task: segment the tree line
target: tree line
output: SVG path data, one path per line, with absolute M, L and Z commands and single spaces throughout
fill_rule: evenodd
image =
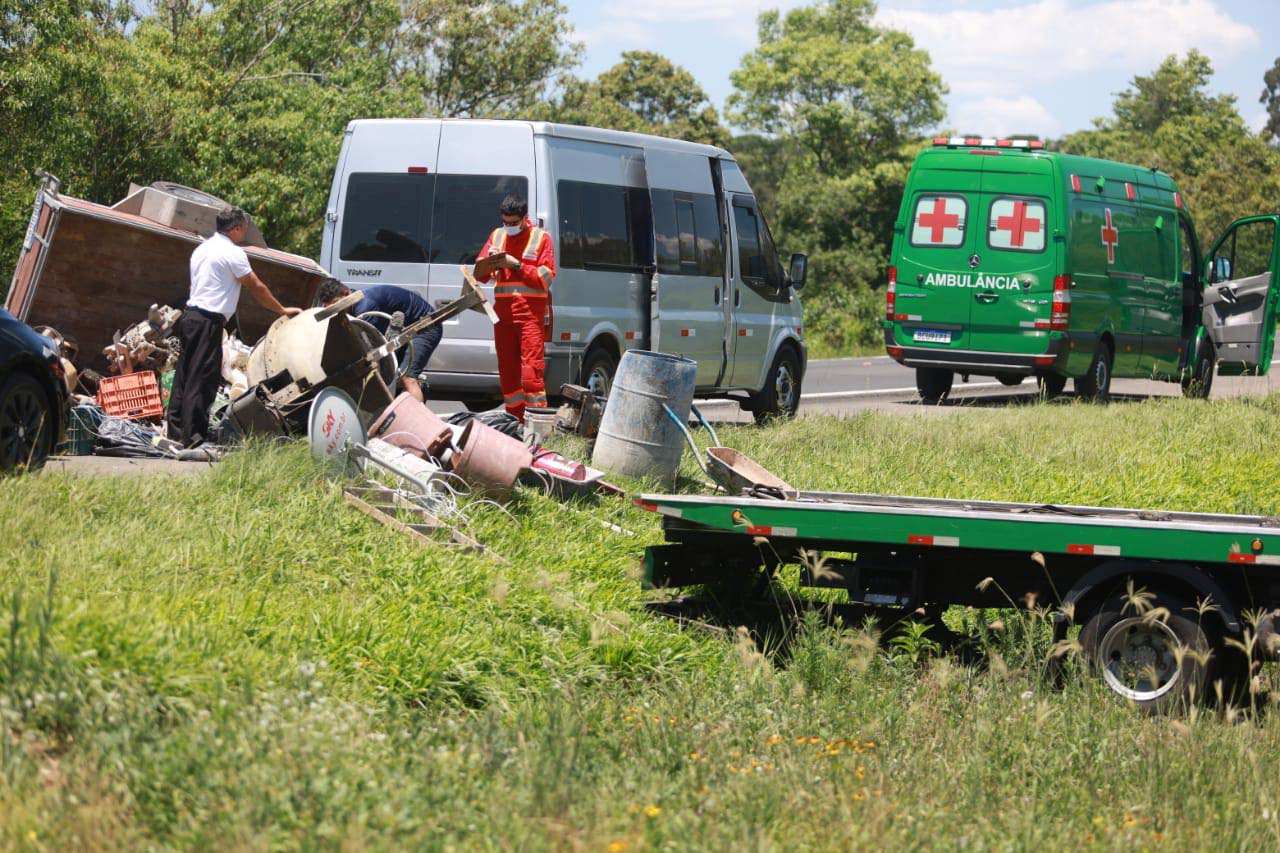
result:
M 811 339 L 825 353 L 876 343 L 892 226 L 911 161 L 944 119 L 945 83 L 909 35 L 874 24 L 874 0 L 830 0 L 758 17 L 758 42 L 730 76 L 734 88 L 721 115 L 692 74 L 655 52 L 630 51 L 593 80 L 574 76 L 582 54 L 560 0 L 36 0 L 0 0 L 0 154 L 9 167 L 0 177 L 0 274 L 7 285 L 30 211 L 37 168 L 59 175 L 65 192 L 107 204 L 120 199 L 131 181 L 173 180 L 212 192 L 249 209 L 271 246 L 317 257 L 324 211 L 344 125 L 353 118 L 425 115 L 539 119 L 651 133 L 723 146 L 735 154 L 756 190 L 782 251 L 808 251 L 812 263 L 805 310 Z M 1132 80 L 1093 127 L 1046 143 L 1051 148 L 1159 168 L 1179 181 L 1206 240 L 1237 216 L 1276 209 L 1280 185 L 1280 58 L 1260 82 L 1270 121 L 1261 133 L 1250 130 L 1232 96 L 1208 94 L 1213 71 L 1208 59 L 1194 50 Z

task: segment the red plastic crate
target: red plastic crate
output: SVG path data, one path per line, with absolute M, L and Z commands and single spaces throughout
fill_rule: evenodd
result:
M 129 419 L 154 419 L 162 417 L 164 412 L 159 386 L 155 374 L 149 370 L 102 379 L 99 385 L 97 396 L 98 405 L 109 415 Z

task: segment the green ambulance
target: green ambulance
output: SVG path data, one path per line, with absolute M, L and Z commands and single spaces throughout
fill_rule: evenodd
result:
M 1203 258 L 1184 199 L 1169 175 L 1142 167 L 1046 151 L 1040 141 L 942 136 L 918 156 L 910 173 L 895 229 L 886 299 L 885 339 L 888 355 L 914 369 L 920 397 L 931 403 L 947 397 L 956 374 L 990 376 L 1013 386 L 1034 375 L 1047 396 L 1061 394 L 1069 377 L 1079 397 L 1106 400 L 1113 375 L 1181 382 L 1186 395 L 1208 397 L 1215 370 L 1224 375 L 1265 374 L 1270 366 L 1280 288 L 1274 288 L 1280 215 L 1253 216 L 1233 222 Z

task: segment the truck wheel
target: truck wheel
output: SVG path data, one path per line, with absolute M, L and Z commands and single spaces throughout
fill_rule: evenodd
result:
M 1064 375 L 1056 373 L 1037 374 L 1037 381 L 1039 392 L 1041 397 L 1047 400 L 1055 398 L 1061 395 L 1065 388 L 1067 377 Z
M 589 351 L 584 360 L 579 384 L 589 389 L 592 394 L 598 397 L 607 398 L 609 394 L 618 366 L 618 361 L 609 350 L 596 346 Z
M 948 396 L 952 387 L 954 375 L 951 371 L 942 368 L 920 367 L 916 369 L 916 383 L 918 392 L 923 401 L 930 404 L 935 404 L 940 402 Z
M 1112 355 L 1110 345 L 1102 342 L 1095 352 L 1088 372 L 1084 375 L 1075 379 L 1075 389 L 1078 396 L 1094 402 L 1104 403 L 1108 401 L 1112 374 Z
M 773 418 L 789 419 L 795 416 L 798 409 L 801 393 L 801 377 L 798 358 L 793 350 L 788 346 L 784 346 L 777 354 L 765 379 L 765 385 L 758 394 L 752 395 L 750 406 L 757 424 L 763 424 Z
M 1194 701 L 1204 701 L 1212 657 L 1209 637 L 1203 626 L 1193 619 L 1194 611 L 1181 598 L 1159 593 L 1145 614 L 1138 612 L 1125 594 L 1109 598 L 1085 623 L 1079 638 L 1088 664 L 1112 693 L 1134 703 L 1145 712 L 1155 714 L 1165 713 Z
M 1208 399 L 1216 371 L 1216 355 L 1212 343 L 1206 339 L 1202 343 L 1197 353 L 1190 375 L 1182 380 L 1182 389 L 1185 397 L 1195 399 Z

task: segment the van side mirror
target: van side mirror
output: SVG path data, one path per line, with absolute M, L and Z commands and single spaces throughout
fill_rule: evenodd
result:
M 1217 282 L 1231 280 L 1232 265 L 1230 259 L 1225 257 L 1214 257 L 1212 267 L 1212 281 Z
M 803 288 L 807 275 L 807 255 L 802 253 L 792 253 L 790 260 L 790 264 L 788 278 L 789 284 L 793 289 L 798 290 Z

